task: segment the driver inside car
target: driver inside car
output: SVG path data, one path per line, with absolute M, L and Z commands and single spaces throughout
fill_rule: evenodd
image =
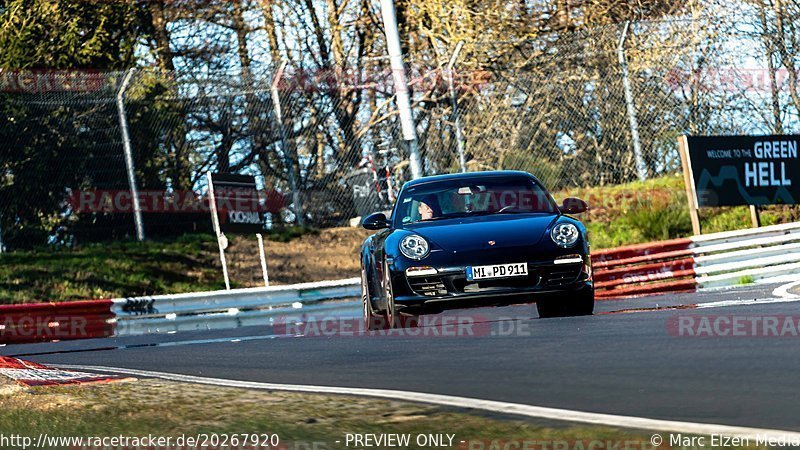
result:
M 417 209 L 419 216 L 419 221 L 425 221 L 434 219 L 441 216 L 440 208 L 438 208 L 438 202 L 435 196 L 427 196 L 419 200 Z
M 421 221 L 431 220 L 434 216 L 434 212 L 432 208 L 428 204 L 423 201 L 420 201 L 418 207 L 418 212 L 420 216 Z

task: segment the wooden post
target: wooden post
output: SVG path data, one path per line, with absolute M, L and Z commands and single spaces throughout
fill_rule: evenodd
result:
M 755 205 L 750 205 L 750 214 L 753 228 L 757 228 L 761 227 L 760 212 L 759 207 Z
M 686 135 L 683 135 L 678 138 L 679 150 L 683 172 L 690 216 L 694 235 L 701 235 L 701 227 L 699 217 L 699 206 L 695 188 L 688 148 L 688 140 Z

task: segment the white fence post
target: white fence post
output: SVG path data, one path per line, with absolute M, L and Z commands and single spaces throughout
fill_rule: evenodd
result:
M 263 278 L 265 287 L 269 287 L 269 282 L 267 266 L 265 253 L 263 239 L 261 232 L 256 234 L 259 248 L 259 255 Z
M 135 227 L 137 238 L 140 242 L 145 239 L 141 209 L 135 177 L 135 172 L 133 160 L 132 151 L 127 121 L 127 116 L 124 104 L 124 97 L 135 69 L 131 69 L 126 73 L 117 95 L 117 105 L 125 158 L 129 188 L 131 192 Z
M 215 196 L 212 173 L 209 171 L 207 172 L 208 194 L 209 206 L 212 218 L 212 225 L 217 239 L 219 250 L 219 255 L 222 268 L 226 290 L 231 290 L 226 258 L 224 250 L 227 248 L 228 244 L 227 238 L 221 230 Z

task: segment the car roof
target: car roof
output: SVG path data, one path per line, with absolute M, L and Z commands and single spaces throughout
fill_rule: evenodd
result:
M 429 176 L 406 182 L 403 187 L 408 188 L 429 183 L 457 180 L 463 180 L 495 178 L 518 177 L 523 177 L 536 180 L 541 185 L 538 179 L 530 173 L 522 171 L 506 170 L 492 171 L 473 172 L 448 174 Z

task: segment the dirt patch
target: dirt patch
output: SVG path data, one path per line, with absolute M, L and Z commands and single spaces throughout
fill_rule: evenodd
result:
M 23 390 L 22 386 L 4 377 L 0 377 L 0 397 L 11 396 L 18 393 Z
M 270 283 L 279 284 L 289 284 L 313 281 L 341 279 L 359 276 L 360 267 L 359 252 L 364 239 L 374 232 L 358 228 L 347 227 L 328 229 L 306 235 L 288 242 L 265 241 L 265 249 Z M 245 287 L 263 286 L 263 282 L 256 238 L 237 236 L 231 243 L 226 255 L 228 259 L 231 278 L 236 284 Z

